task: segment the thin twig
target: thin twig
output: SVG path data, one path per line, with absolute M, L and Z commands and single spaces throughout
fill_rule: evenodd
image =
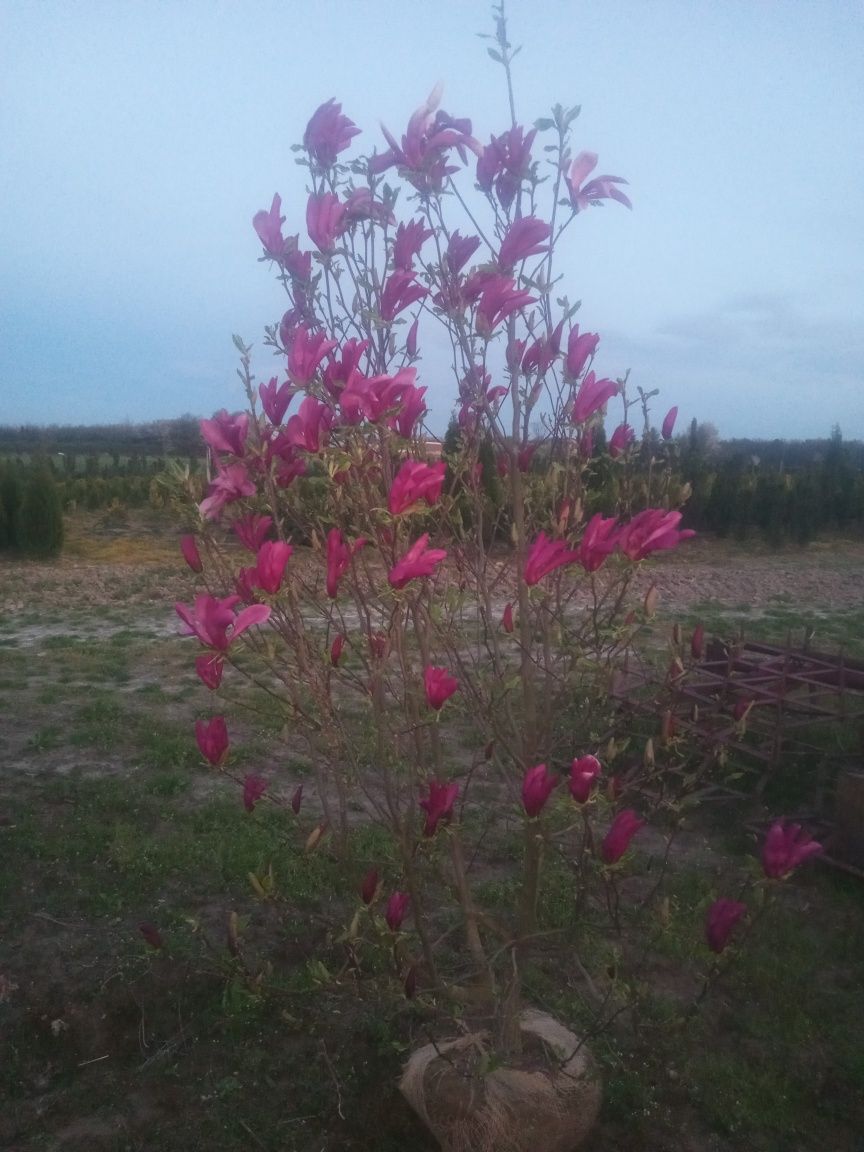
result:
M 346 1118 L 342 1109 L 342 1101 L 341 1086 L 330 1058 L 327 1050 L 325 1041 L 322 1039 L 320 1043 L 320 1047 L 326 1064 L 331 1076 L 336 1091 L 337 1099 L 337 1112 L 340 1118 L 344 1121 Z
M 44 912 L 31 912 L 31 916 L 41 919 L 65 928 L 81 930 L 87 927 L 87 925 L 81 924 L 75 924 L 62 921 Z
M 243 1120 L 244 1119 L 238 1117 L 238 1122 L 243 1129 L 248 1133 L 259 1147 L 266 1149 L 266 1146 L 257 1135 Z

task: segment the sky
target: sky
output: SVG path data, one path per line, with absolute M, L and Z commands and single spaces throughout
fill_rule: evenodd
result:
M 317 105 L 334 95 L 363 130 L 357 146 L 385 148 L 379 122 L 401 135 L 410 113 L 440 80 L 447 112 L 470 118 L 481 142 L 509 126 L 503 77 L 475 33 L 493 30 L 488 0 L 229 0 L 0 0 L 0 424 L 107 423 L 165 418 L 243 406 L 232 333 L 256 345 L 255 368 L 265 380 L 275 369 L 270 351 L 261 348 L 263 329 L 284 311 L 284 295 L 261 256 L 250 218 L 281 192 L 287 232 L 304 231 L 305 182 L 291 149 Z M 627 178 L 633 212 L 611 203 L 576 218 L 559 266 L 570 301 L 581 298 L 580 325 L 601 335 L 599 370 L 660 392 L 659 409 L 678 404 L 680 427 L 692 418 L 713 423 L 723 437 L 822 437 L 838 423 L 847 439 L 864 437 L 864 9 L 855 0 L 508 0 L 510 39 L 523 48 L 515 63 L 518 118 L 528 125 L 557 102 L 581 105 L 573 147 L 600 153 L 599 171 Z M 444 430 L 456 385 L 434 355 L 420 366 L 434 431 Z

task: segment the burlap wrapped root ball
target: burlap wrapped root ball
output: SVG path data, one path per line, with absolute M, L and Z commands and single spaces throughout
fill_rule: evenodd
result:
M 544 1013 L 526 1009 L 519 1020 L 525 1048 L 534 1058 L 521 1068 L 498 1067 L 484 1076 L 469 1075 L 472 1051 L 482 1046 L 483 1036 L 470 1035 L 435 1045 L 430 1043 L 412 1054 L 406 1065 L 399 1087 L 404 1097 L 440 1143 L 445 1152 L 576 1152 L 596 1123 L 602 1096 L 601 1084 L 588 1049 L 574 1033 Z

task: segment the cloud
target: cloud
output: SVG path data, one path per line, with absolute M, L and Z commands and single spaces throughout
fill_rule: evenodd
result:
M 646 389 L 662 388 L 662 402 L 680 403 L 683 417 L 715 422 L 722 436 L 777 436 L 797 438 L 825 435 L 836 422 L 848 438 L 864 438 L 864 333 L 860 324 L 846 317 L 815 316 L 806 312 L 791 293 L 764 293 L 729 296 L 714 309 L 675 316 L 643 334 L 630 337 L 613 331 L 604 342 L 604 354 L 632 369 L 632 380 Z

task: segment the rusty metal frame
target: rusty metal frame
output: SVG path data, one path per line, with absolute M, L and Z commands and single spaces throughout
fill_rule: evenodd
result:
M 629 669 L 620 696 L 629 706 L 656 714 L 658 706 L 653 689 L 664 701 L 664 708 L 671 708 L 677 730 L 701 743 L 730 749 L 762 765 L 762 773 L 755 790 L 760 795 L 785 755 L 810 753 L 841 767 L 844 756 L 827 757 L 825 748 L 805 740 L 802 730 L 857 721 L 864 724 L 864 662 L 785 646 L 742 641 L 717 654 L 717 644 L 709 658 L 693 664 L 672 682 L 651 668 Z M 733 711 L 736 703 L 753 701 L 745 720 L 736 720 Z

